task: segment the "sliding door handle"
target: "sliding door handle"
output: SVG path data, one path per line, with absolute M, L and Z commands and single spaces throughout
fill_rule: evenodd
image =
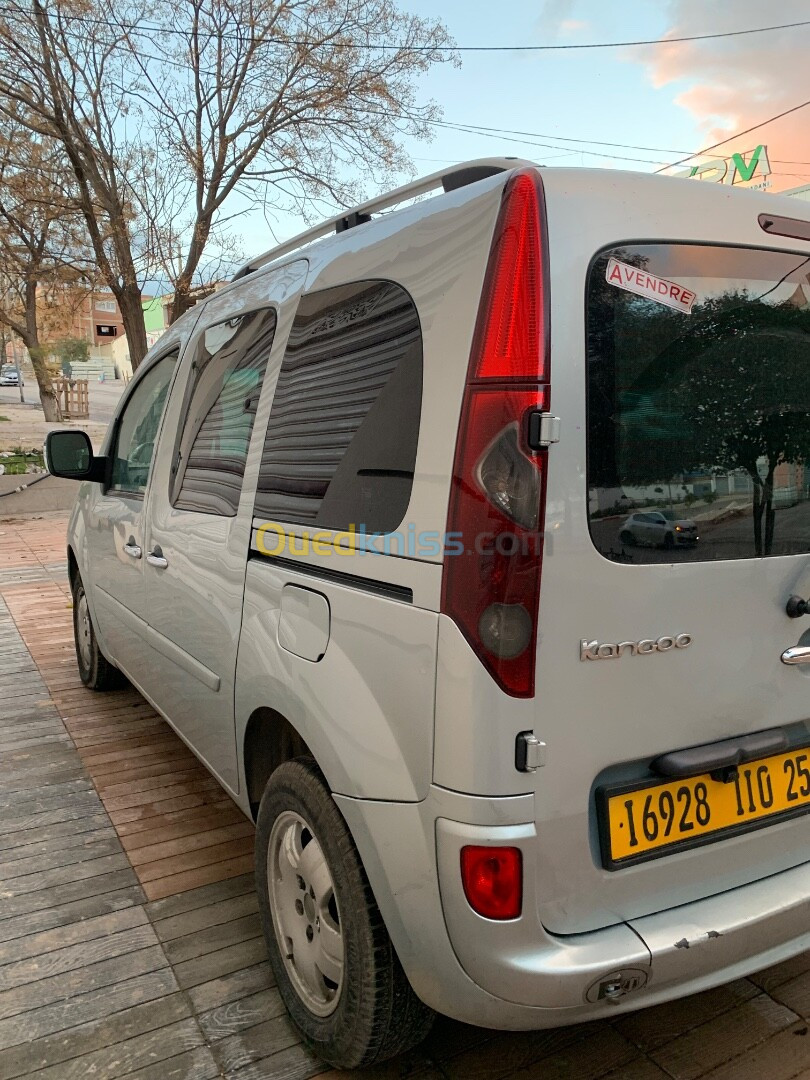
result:
M 793 665 L 810 664 L 810 647 L 798 646 L 786 649 L 781 655 L 782 662 L 788 665 Z
M 168 560 L 163 556 L 162 549 L 157 545 L 152 551 L 147 554 L 146 560 L 148 564 L 157 568 L 164 569 L 168 567 Z
M 131 541 L 124 545 L 123 551 L 129 556 L 134 559 L 140 559 L 142 556 L 142 548 L 133 542 Z

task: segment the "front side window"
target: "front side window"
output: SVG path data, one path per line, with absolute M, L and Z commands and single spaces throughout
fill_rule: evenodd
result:
M 399 526 L 406 512 L 412 488 L 421 409 L 422 377 L 422 341 L 418 313 L 409 295 L 400 286 L 388 281 L 368 281 L 332 288 L 304 296 L 300 302 L 279 375 L 263 452 L 256 501 L 256 515 L 284 522 L 312 524 L 338 530 L 363 526 L 370 532 L 391 532 Z
M 276 315 L 274 309 L 266 308 L 216 324 L 205 330 L 194 358 L 185 418 L 173 467 L 173 501 L 176 508 L 226 516 L 236 516 L 251 435 L 264 375 L 276 328 Z
M 777 251 L 683 244 L 632 244 L 601 253 L 591 266 L 588 287 L 588 469 L 590 529 L 596 548 L 607 558 L 630 564 L 738 559 L 810 552 L 808 497 L 810 486 L 810 257 Z
M 120 418 L 114 444 L 111 481 L 111 488 L 142 497 L 146 487 L 159 426 L 165 403 L 168 389 L 179 353 L 175 351 L 158 360 L 137 384 Z

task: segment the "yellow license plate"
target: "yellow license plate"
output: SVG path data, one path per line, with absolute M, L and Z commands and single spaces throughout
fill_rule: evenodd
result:
M 805 747 L 791 752 L 751 762 L 739 768 L 737 777 L 726 783 L 707 774 L 669 782 L 602 789 L 600 793 L 601 810 L 600 821 L 604 861 L 607 868 L 613 869 L 720 839 L 728 835 L 757 828 L 782 818 L 795 816 L 810 810 L 810 748 Z

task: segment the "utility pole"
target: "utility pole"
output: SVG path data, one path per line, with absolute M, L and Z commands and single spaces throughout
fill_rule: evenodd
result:
M 18 386 L 21 404 L 25 404 L 23 381 L 18 354 L 18 348 L 16 339 L 12 337 L 12 352 L 15 368 L 17 374 Z

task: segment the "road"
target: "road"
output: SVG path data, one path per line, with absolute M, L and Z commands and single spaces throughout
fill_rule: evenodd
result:
M 90 408 L 90 420 L 99 423 L 109 424 L 112 419 L 114 411 L 125 385 L 121 380 L 101 382 L 91 380 L 89 384 Z M 23 389 L 26 404 L 39 404 L 39 395 L 36 380 L 31 376 L 25 376 L 25 383 Z M 12 405 L 20 405 L 20 393 L 18 387 L 0 387 L 0 410 L 4 404 Z

